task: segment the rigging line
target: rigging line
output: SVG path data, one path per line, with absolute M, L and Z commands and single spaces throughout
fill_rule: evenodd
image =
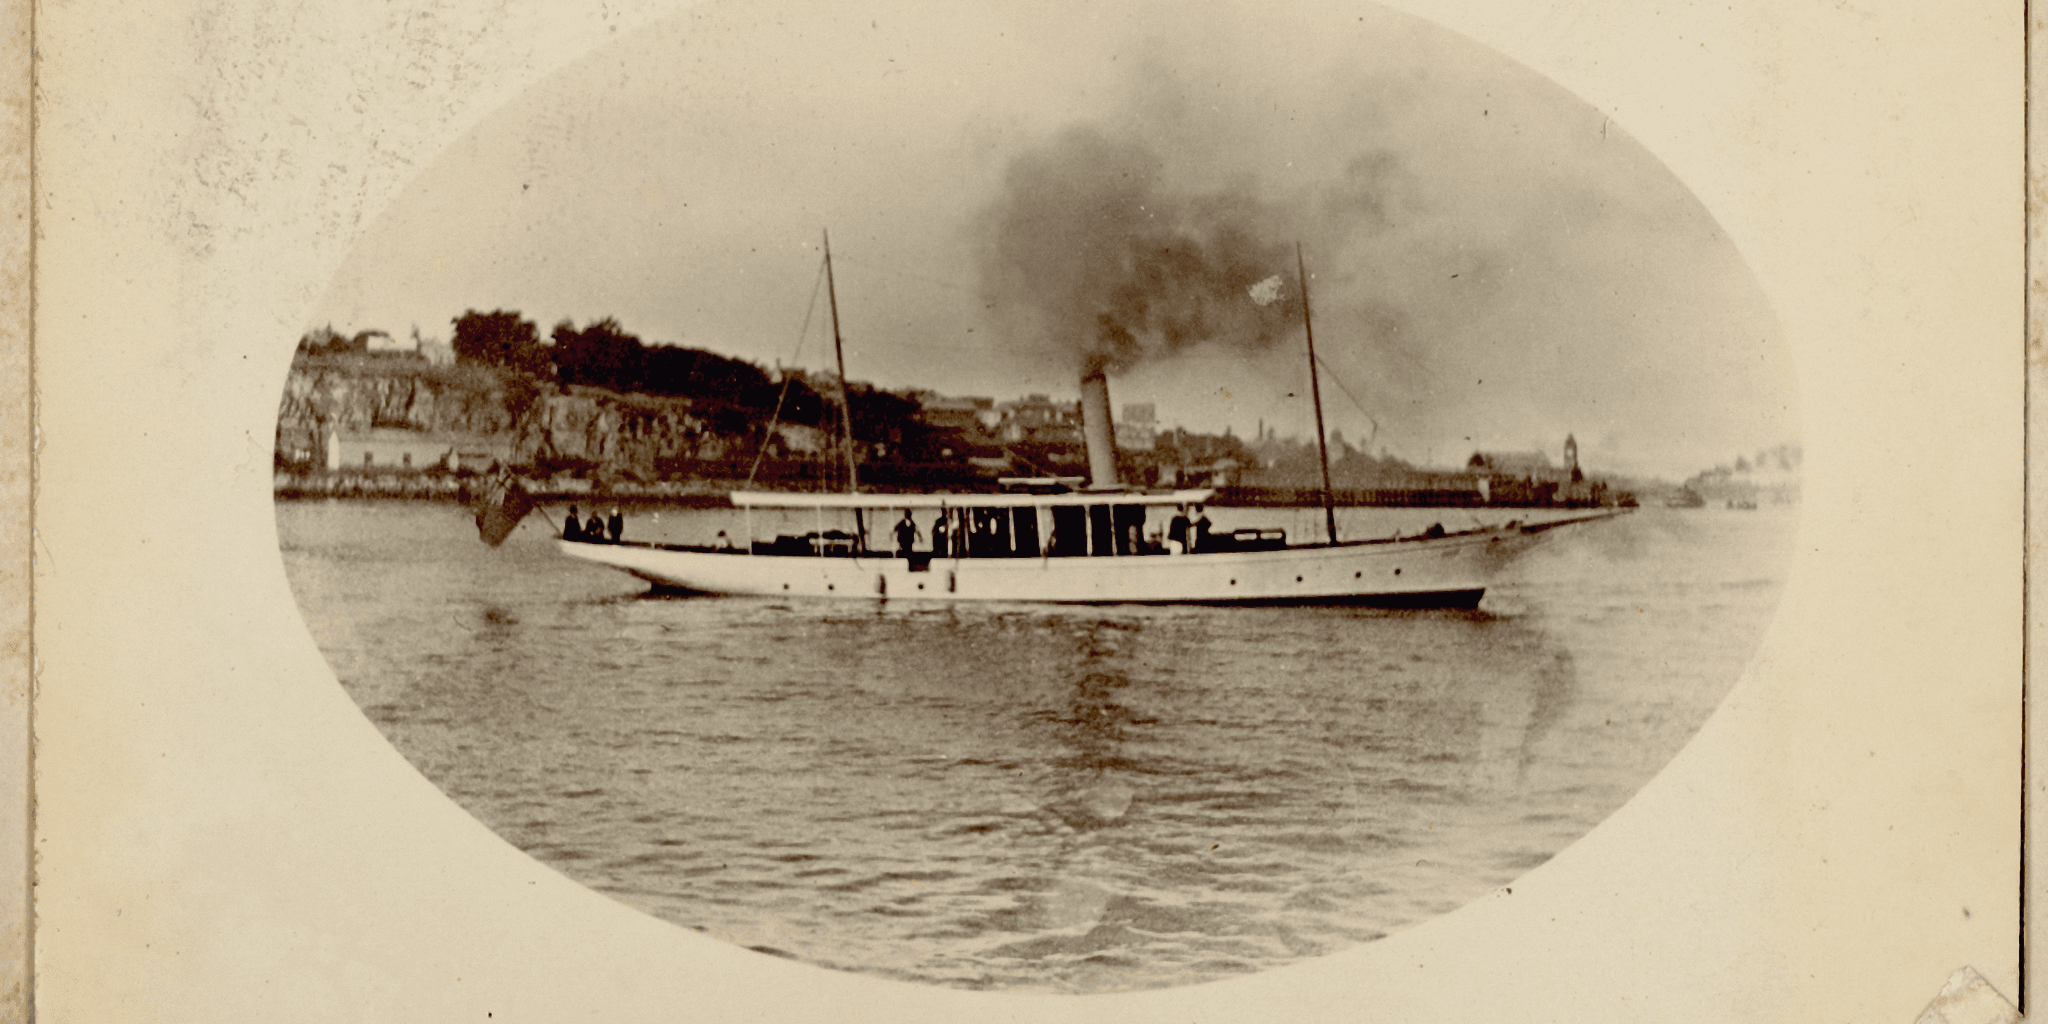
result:
M 744 486 L 751 488 L 766 450 L 766 446 L 771 439 L 793 379 L 788 372 L 784 370 L 782 386 L 770 421 L 765 428 Z M 821 261 L 807 310 L 792 357 L 793 365 L 799 358 L 804 344 L 807 339 L 809 325 L 815 313 L 818 291 L 824 277 L 824 265 Z
M 1316 362 L 1331 375 L 1333 381 L 1339 388 L 1367 418 L 1372 425 L 1375 435 L 1379 425 L 1376 419 L 1364 405 L 1356 397 L 1344 383 L 1327 361 L 1318 356 Z

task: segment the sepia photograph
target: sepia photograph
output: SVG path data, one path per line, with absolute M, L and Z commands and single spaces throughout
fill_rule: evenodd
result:
M 1856 129 L 1852 97 L 1784 82 L 1861 78 L 1785 51 L 1791 31 L 1750 9 L 1668 23 L 1608 6 L 1522 11 L 1352 2 L 1031 5 L 716 0 L 596 11 L 205 6 L 152 16 L 184 49 L 148 67 L 172 85 L 103 115 L 78 76 L 124 51 L 60 14 L 48 51 L 41 325 L 90 337 L 43 362 L 48 460 L 39 501 L 43 884 L 57 1005 L 130 1019 L 161 984 L 261 1017 L 295 978 L 307 1019 L 376 1019 L 394 1007 L 495 1020 L 588 1014 L 820 1019 L 853 1005 L 889 1018 L 1322 1019 L 1493 1019 L 1515 1007 L 1592 1019 L 1796 1019 L 1837 999 L 1917 1013 L 1959 969 L 2018 1004 L 2018 806 L 1994 780 L 2019 777 L 2018 379 L 1995 368 L 2020 342 L 2017 291 L 1971 270 L 2021 258 L 1987 171 L 1932 198 L 1965 142 L 2018 143 L 1931 94 L 1857 116 L 1950 127 L 1955 146 Z M 1927 37 L 1942 60 L 2015 49 L 2019 35 L 1960 20 Z M 125 170 L 91 156 L 136 140 L 175 157 Z M 1943 87 L 1958 96 L 2000 96 L 1995 60 Z M 134 979 L 90 994 L 80 980 L 127 960 Z M 82 287 L 112 272 L 145 279 L 130 298 Z M 1906 74 L 1874 40 L 1859 73 Z M 1916 26 L 1919 14 L 1810 13 Z
M 1512 883 L 1620 806 L 1690 738 L 1751 657 L 1783 583 L 1800 499 L 1795 379 L 1755 276 L 1693 195 L 1610 118 L 1525 69 L 1421 20 L 1378 8 L 1333 20 L 1215 2 L 1062 43 L 1062 23 L 1019 10 L 835 8 L 786 27 L 749 4 L 715 4 L 571 64 L 493 114 L 427 167 L 355 247 L 297 343 L 278 412 L 278 540 L 305 622 L 352 699 L 426 777 L 508 842 L 580 883 L 666 920 L 772 956 L 936 985 L 1083 992 L 1184 984 L 1270 968 L 1373 940 Z

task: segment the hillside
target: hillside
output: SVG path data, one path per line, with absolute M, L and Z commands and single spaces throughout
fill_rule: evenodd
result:
M 534 476 L 646 482 L 681 476 L 745 477 L 762 445 L 763 425 L 745 410 L 720 402 L 616 393 L 595 387 L 543 385 L 522 374 L 491 367 L 430 365 L 421 360 L 347 354 L 300 356 L 290 369 L 280 404 L 276 454 L 281 489 L 330 494 L 332 486 L 310 486 L 305 478 L 326 468 L 331 444 L 335 467 L 355 476 L 413 472 L 446 466 L 450 454 L 463 469 L 478 470 L 495 461 Z M 762 461 L 763 479 L 814 478 L 831 442 L 824 430 L 779 422 Z

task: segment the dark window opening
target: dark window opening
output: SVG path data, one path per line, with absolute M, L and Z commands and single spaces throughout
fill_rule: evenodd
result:
M 1050 555 L 1061 557 L 1078 556 L 1087 554 L 1087 510 L 1079 506 L 1054 506 L 1049 509 L 1052 522 L 1052 535 L 1048 546 Z
M 1014 522 L 1013 539 L 1015 553 L 1021 557 L 1038 557 L 1041 553 L 1039 545 L 1037 511 L 1034 507 L 1012 509 Z
M 1144 531 L 1146 519 L 1146 507 L 1141 505 L 1113 505 L 1113 515 L 1115 526 L 1115 549 L 1118 556 L 1144 552 Z
M 1106 556 L 1116 552 L 1116 536 L 1111 507 L 1106 505 L 1089 506 L 1090 553 L 1097 556 Z

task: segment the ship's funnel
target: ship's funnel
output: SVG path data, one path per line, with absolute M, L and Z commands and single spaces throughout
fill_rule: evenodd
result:
M 1080 381 L 1082 428 L 1088 455 L 1090 472 L 1090 489 L 1112 489 L 1120 486 L 1116 467 L 1117 457 L 1106 376 L 1100 369 L 1084 374 Z

